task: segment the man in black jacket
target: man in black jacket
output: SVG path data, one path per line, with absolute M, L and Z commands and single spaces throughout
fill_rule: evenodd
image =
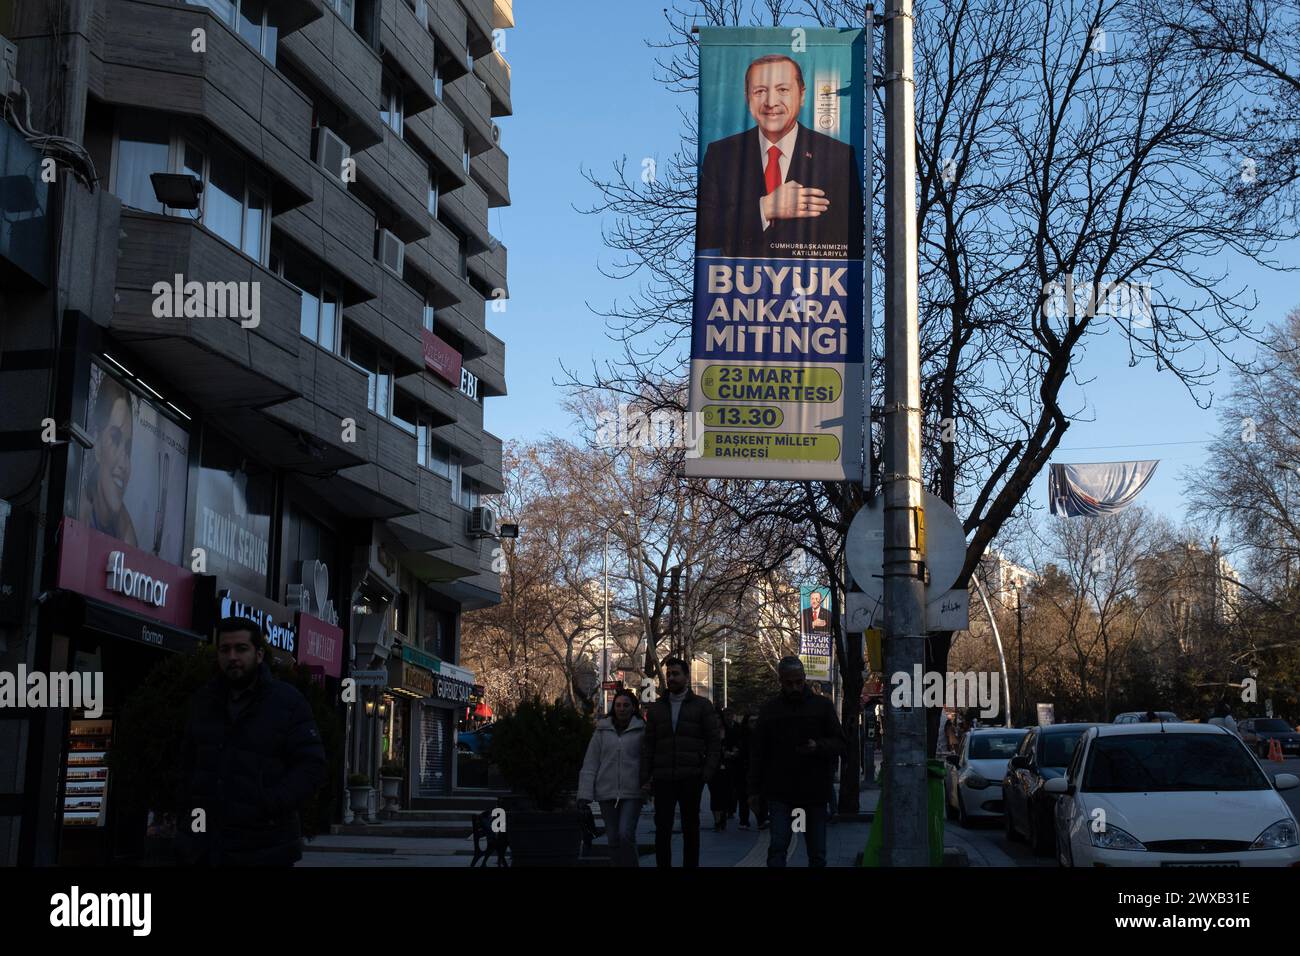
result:
M 751 803 L 757 813 L 760 797 L 768 800 L 770 819 L 770 839 L 767 866 L 784 868 L 797 813 L 803 821 L 810 868 L 826 866 L 827 819 L 836 761 L 846 753 L 846 742 L 832 702 L 828 698 L 816 695 L 807 687 L 804 669 L 799 657 L 787 656 L 778 663 L 782 694 L 762 706 L 751 746 L 749 790 Z
M 697 253 L 714 252 L 733 257 L 820 257 L 861 259 L 863 255 L 862 169 L 852 146 L 799 124 L 798 119 L 807 95 L 802 68 L 788 55 L 766 55 L 750 63 L 745 75 L 745 98 L 757 126 L 709 144 L 702 161 L 698 187 Z
M 689 666 L 680 659 L 671 656 L 663 662 L 668 693 L 649 706 L 646 711 L 641 754 L 641 788 L 654 794 L 657 867 L 671 867 L 671 842 L 675 807 L 680 806 L 683 840 L 683 868 L 694 868 L 699 866 L 700 808 L 703 788 L 719 767 L 721 758 L 721 735 L 713 704 L 689 690 Z
M 246 618 L 224 618 L 215 628 L 220 674 L 195 694 L 183 740 L 177 846 L 182 862 L 199 865 L 290 866 L 301 858 L 299 809 L 325 781 L 327 759 L 307 700 L 291 685 L 273 678 L 264 660 L 266 643 L 260 624 Z

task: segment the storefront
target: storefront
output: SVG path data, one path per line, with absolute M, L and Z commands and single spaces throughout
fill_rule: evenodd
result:
M 406 768 L 403 805 L 418 808 L 426 801 L 449 795 L 455 784 L 456 727 L 468 704 L 472 688 L 472 673 L 410 646 L 402 646 L 401 655 L 389 661 L 389 685 L 384 695 L 390 709 L 386 742 L 394 755 L 399 754 Z
M 147 820 L 139 807 L 127 808 L 120 796 L 115 802 L 109 759 L 115 745 L 120 745 L 122 707 L 170 653 L 192 653 L 204 639 L 191 628 L 195 577 L 186 570 L 67 518 L 61 525 L 57 589 L 42 607 L 39 628 L 50 653 L 49 671 L 102 675 L 102 689 L 97 699 L 59 713 L 63 727 L 53 729 L 58 739 L 58 776 L 57 863 L 64 865 L 96 865 L 137 858 L 142 854 Z

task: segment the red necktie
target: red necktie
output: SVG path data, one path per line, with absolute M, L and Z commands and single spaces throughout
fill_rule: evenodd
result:
M 765 172 L 766 193 L 770 194 L 782 184 L 782 175 L 780 165 L 781 150 L 776 146 L 771 146 L 768 151 L 768 161 Z

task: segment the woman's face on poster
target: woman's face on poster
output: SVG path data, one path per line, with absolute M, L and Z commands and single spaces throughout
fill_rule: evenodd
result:
M 112 514 L 122 511 L 125 491 L 131 477 L 131 453 L 133 433 L 133 423 L 129 401 L 123 396 L 114 400 L 109 417 L 95 437 L 95 452 L 98 463 L 98 485 L 96 492 Z

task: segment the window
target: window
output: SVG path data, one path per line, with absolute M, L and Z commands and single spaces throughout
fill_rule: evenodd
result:
M 417 423 L 419 416 L 419 409 L 416 401 L 403 393 L 395 393 L 393 399 L 393 409 L 391 420 L 401 429 L 412 435 L 417 435 Z
M 385 73 L 381 84 L 381 103 L 380 118 L 382 122 L 399 135 L 403 133 L 403 99 L 401 87 L 390 74 Z
M 461 496 L 462 461 L 459 453 L 453 450 L 449 450 L 448 459 L 448 471 L 447 476 L 451 483 L 451 499 L 453 503 L 459 503 Z
M 432 435 L 433 426 L 426 420 L 419 425 L 423 438 L 419 440 L 419 463 L 435 473 L 445 478 L 450 478 L 451 474 L 450 462 L 451 458 L 451 451 L 448 445 Z
M 114 162 L 114 192 L 128 207 L 160 214 L 164 212 L 162 205 L 157 201 L 150 178 L 151 173 L 170 170 L 171 137 L 168 122 L 164 117 L 147 114 L 123 113 L 118 122 L 118 140 L 116 158 Z
M 437 98 L 440 102 L 443 97 L 443 72 L 437 48 L 437 42 L 435 39 L 434 46 L 434 90 Z
M 336 284 L 304 257 L 290 256 L 287 262 L 279 249 L 272 251 L 270 268 L 299 290 L 301 296 L 300 311 L 300 334 L 333 354 L 338 352 L 338 338 L 342 308 L 341 295 Z
M 393 364 L 391 356 L 360 334 L 345 333 L 345 356 L 351 364 L 367 373 L 368 381 L 367 405 L 369 409 L 384 418 L 392 418 L 392 392 Z
M 480 493 L 478 483 L 472 479 L 462 476 L 460 503 L 462 507 L 468 510 L 478 507 L 480 502 Z
M 438 213 L 439 187 L 437 176 L 431 171 L 429 177 L 429 181 L 427 201 L 427 209 L 430 215 L 436 218 Z
M 350 27 L 354 27 L 354 0 L 327 0 L 327 5 L 333 8 L 337 15 Z
M 436 319 L 436 306 L 426 297 L 425 303 L 423 307 L 423 327 L 431 332 L 434 328 Z
M 113 189 L 126 206 L 154 213 L 165 213 L 200 221 L 207 229 L 260 264 L 266 261 L 271 215 L 269 183 L 266 176 L 237 151 L 220 140 L 160 116 L 140 111 L 122 110 L 117 119 Z M 198 210 L 163 208 L 155 196 L 149 174 L 157 172 L 183 172 L 196 178 L 203 184 Z
M 471 158 L 470 149 L 470 140 L 468 132 L 463 132 L 463 166 L 466 173 L 470 173 L 470 162 Z
M 233 30 L 256 51 L 273 65 L 276 61 L 278 30 L 268 19 L 268 4 L 261 0 L 187 0 L 191 5 L 202 6 L 211 10 L 215 16 Z

